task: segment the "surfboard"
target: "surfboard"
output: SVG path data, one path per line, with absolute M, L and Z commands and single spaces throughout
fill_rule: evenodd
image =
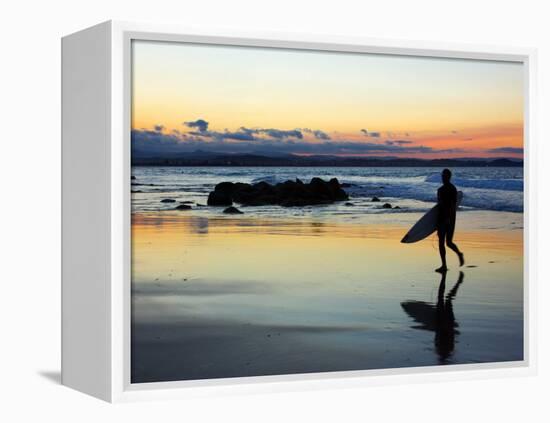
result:
M 438 212 L 438 205 L 435 205 L 432 209 L 427 212 L 423 217 L 416 222 L 403 238 L 400 243 L 412 243 L 417 242 L 427 237 L 436 231 Z M 460 204 L 462 200 L 463 196 L 462 191 L 457 191 L 457 209 Z

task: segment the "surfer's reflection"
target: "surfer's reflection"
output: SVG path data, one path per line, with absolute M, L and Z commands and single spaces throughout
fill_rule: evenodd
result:
M 458 327 L 453 310 L 453 301 L 464 278 L 463 272 L 460 272 L 458 280 L 452 289 L 445 295 L 446 276 L 448 272 L 443 272 L 441 276 L 441 281 L 439 286 L 437 303 L 435 304 L 419 301 L 408 301 L 401 303 L 402 309 L 419 325 L 411 326 L 416 329 L 426 330 L 435 332 L 434 342 L 436 351 L 442 364 L 447 363 L 449 358 L 453 354 L 455 343 L 455 336 L 459 334 Z

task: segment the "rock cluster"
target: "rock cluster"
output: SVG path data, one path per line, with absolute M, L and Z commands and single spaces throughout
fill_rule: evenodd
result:
M 235 207 L 231 206 L 223 210 L 223 213 L 228 214 L 242 214 L 244 213 Z
M 226 182 L 222 182 L 216 185 L 214 191 L 210 192 L 207 204 L 211 206 L 231 206 L 234 202 L 247 206 L 278 205 L 290 207 L 328 204 L 338 201 L 348 200 L 348 195 L 342 188 L 338 180 L 334 178 L 328 182 L 316 177 L 308 183 L 303 183 L 300 179 L 291 180 L 273 185 L 266 182 L 259 182 L 254 184 Z

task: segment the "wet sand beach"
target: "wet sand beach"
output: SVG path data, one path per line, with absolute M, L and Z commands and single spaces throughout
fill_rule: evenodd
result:
M 466 266 L 459 269 L 456 257 L 448 252 L 450 270 L 444 278 L 433 270 L 440 264 L 434 237 L 415 244 L 405 245 L 398 241 L 421 214 L 407 213 L 384 216 L 366 216 L 353 221 L 324 220 L 305 217 L 292 219 L 251 216 L 203 215 L 193 212 L 133 213 L 132 226 L 132 383 L 145 382 L 422 366 L 442 364 L 481 363 L 523 360 L 523 261 L 522 214 L 484 211 L 460 212 L 455 240 L 466 255 Z

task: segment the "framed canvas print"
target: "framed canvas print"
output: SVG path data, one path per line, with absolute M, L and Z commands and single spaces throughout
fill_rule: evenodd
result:
M 534 216 L 532 115 L 533 52 L 528 50 L 273 34 L 248 35 L 181 30 L 162 26 L 108 22 L 63 38 L 63 384 L 110 401 L 216 392 L 302 388 L 478 376 L 526 374 L 534 369 L 532 325 L 533 317 L 534 258 L 529 253 Z

